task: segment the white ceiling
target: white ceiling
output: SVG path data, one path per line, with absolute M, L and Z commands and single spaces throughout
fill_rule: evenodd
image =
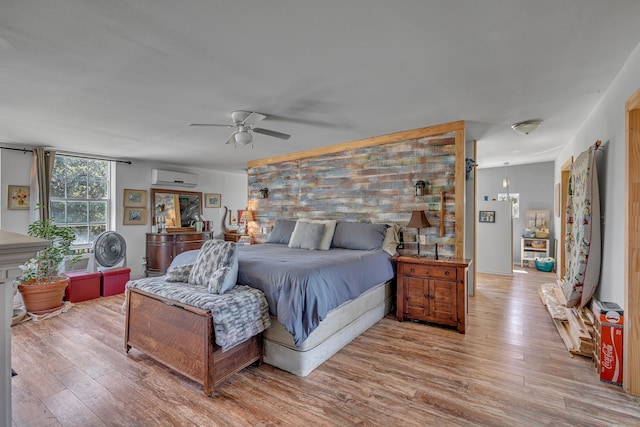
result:
M 41 145 L 58 149 L 133 160 L 147 160 L 221 169 L 245 169 L 247 161 L 457 120 L 468 121 L 467 139 L 478 139 L 480 168 L 553 160 L 563 144 L 569 142 L 640 40 L 640 0 L 331 0 L 315 1 L 109 0 L 2 0 L 0 7 L 0 143 L 31 146 Z M 229 123 L 231 110 L 254 110 L 270 116 L 259 126 L 293 135 L 288 141 L 255 134 L 253 147 L 225 145 L 230 129 L 187 127 L 190 122 Z M 526 119 L 544 119 L 540 129 L 528 136 L 517 135 L 508 125 Z

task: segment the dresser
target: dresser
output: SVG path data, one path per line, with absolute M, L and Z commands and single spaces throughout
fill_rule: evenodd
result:
M 187 251 L 201 248 L 205 241 L 211 239 L 213 234 L 212 232 L 177 232 L 173 233 L 146 233 L 146 276 L 153 276 L 165 274 L 173 259 L 180 253 Z
M 468 303 L 467 280 L 468 268 L 471 261 L 467 259 L 451 259 L 435 260 L 431 258 L 407 256 L 394 257 L 397 270 L 397 317 L 399 321 L 410 319 L 457 327 L 459 333 L 464 333 L 468 317 Z

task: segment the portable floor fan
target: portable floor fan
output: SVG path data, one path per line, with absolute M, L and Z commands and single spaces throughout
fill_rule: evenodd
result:
M 121 235 L 113 231 L 106 231 L 99 234 L 94 243 L 92 256 L 89 258 L 88 271 L 92 272 L 109 270 L 110 268 L 123 267 L 126 262 L 126 241 Z

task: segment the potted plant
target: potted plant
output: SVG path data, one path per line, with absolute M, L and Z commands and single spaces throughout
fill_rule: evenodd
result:
M 79 260 L 80 256 L 72 253 L 71 246 L 75 239 L 75 233 L 71 228 L 55 225 L 51 219 L 33 221 L 28 228 L 28 235 L 51 241 L 50 246 L 38 252 L 36 256 L 20 267 L 22 274 L 18 279 L 18 289 L 22 296 L 27 311 L 31 313 L 42 314 L 56 310 L 62 305 L 62 301 L 69 278 L 63 274 L 67 265 L 71 266 Z

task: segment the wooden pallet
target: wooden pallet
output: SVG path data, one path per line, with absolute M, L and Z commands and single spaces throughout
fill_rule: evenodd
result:
M 593 318 L 589 316 L 589 311 L 585 309 L 567 308 L 563 292 L 560 284 L 557 282 L 541 285 L 538 291 L 540 297 L 543 303 L 547 308 L 558 331 L 562 339 L 570 353 L 591 358 L 594 353 L 594 341 L 593 336 L 594 332 L 593 323 Z

